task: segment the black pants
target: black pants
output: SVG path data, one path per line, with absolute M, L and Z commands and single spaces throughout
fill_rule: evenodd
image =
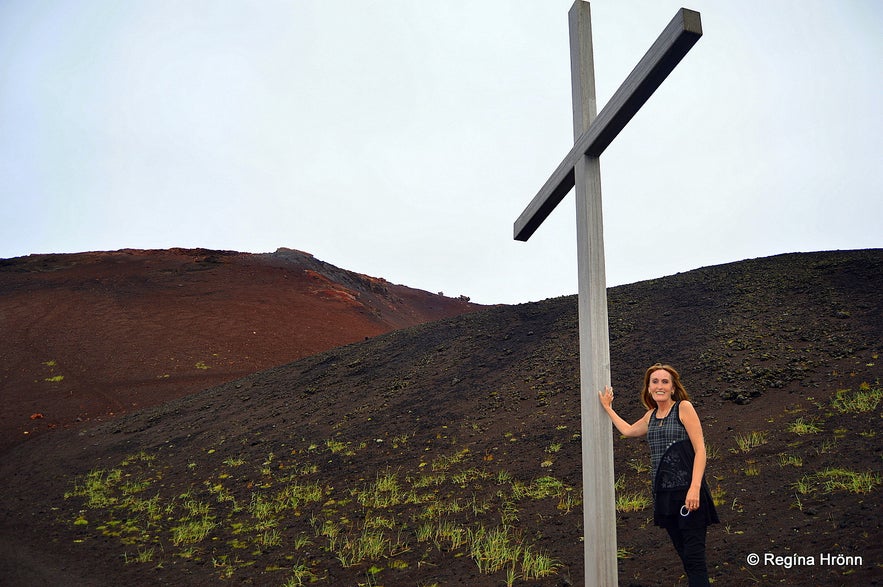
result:
M 666 529 L 681 560 L 687 577 L 689 587 L 709 587 L 709 582 L 705 555 L 706 545 L 706 534 L 707 528 L 703 527 L 694 529 L 680 529 L 676 527 L 667 527 Z

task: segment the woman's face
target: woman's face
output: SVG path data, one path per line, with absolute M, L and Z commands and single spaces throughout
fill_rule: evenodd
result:
M 658 403 L 663 402 L 671 401 L 673 394 L 673 386 L 672 377 L 669 372 L 663 369 L 659 369 L 651 373 L 648 384 L 648 389 L 652 399 Z

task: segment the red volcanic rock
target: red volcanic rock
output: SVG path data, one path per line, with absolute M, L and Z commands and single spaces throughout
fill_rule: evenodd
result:
M 0 347 L 4 359 L 0 368 L 0 450 L 53 427 L 107 418 L 192 393 L 247 374 L 390 331 L 475 310 L 480 306 L 340 269 L 300 251 L 281 249 L 269 254 L 249 254 L 225 251 L 171 249 L 36 255 L 0 261 Z

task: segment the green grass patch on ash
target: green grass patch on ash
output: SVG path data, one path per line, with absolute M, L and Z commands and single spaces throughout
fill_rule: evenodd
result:
M 237 574 L 251 568 L 279 573 L 279 584 L 298 585 L 327 576 L 334 566 L 352 569 L 378 580 L 382 568 L 384 581 L 394 585 L 396 572 L 447 557 L 470 559 L 480 574 L 499 575 L 500 582 L 530 581 L 556 574 L 561 564 L 536 544 L 544 531 L 521 512 L 531 502 L 547 500 L 556 516 L 565 516 L 580 503 L 579 492 L 551 474 L 522 479 L 496 461 L 492 465 L 466 448 L 454 448 L 427 461 L 415 453 L 414 466 L 375 471 L 366 478 L 339 478 L 335 461 L 353 456 L 350 447 L 374 445 L 335 439 L 324 442 L 326 450 L 317 450 L 323 443 L 303 440 L 304 446 L 290 452 L 290 457 L 270 456 L 251 461 L 240 453 L 224 454 L 218 448 L 208 451 L 198 467 L 165 464 L 159 456 L 143 452 L 127 457 L 115 466 L 93 470 L 75 479 L 65 497 L 72 507 L 66 519 L 84 539 L 103 536 L 118 539 L 124 552 L 121 558 L 128 564 L 147 563 L 158 566 L 169 560 L 192 561 L 213 569 L 219 578 L 236 580 Z M 291 562 L 303 560 L 306 546 L 310 547 L 309 564 Z
M 799 435 L 814 434 L 822 431 L 821 427 L 814 419 L 807 420 L 799 416 L 795 421 L 790 423 L 787 427 L 787 431 Z
M 877 409 L 883 396 L 883 388 L 879 384 L 872 386 L 867 383 L 862 383 L 857 390 L 843 389 L 837 391 L 831 401 L 832 408 L 841 413 L 860 413 L 871 412 Z
M 748 453 L 753 449 L 767 443 L 766 431 L 753 431 L 745 434 L 740 434 L 736 436 L 736 442 L 739 450 L 743 453 Z
M 858 494 L 869 493 L 877 488 L 881 483 L 881 474 L 872 471 L 858 472 L 840 468 L 830 467 L 818 472 L 805 475 L 792 485 L 799 494 L 810 494 L 819 492 L 824 494 L 828 494 L 841 491 Z

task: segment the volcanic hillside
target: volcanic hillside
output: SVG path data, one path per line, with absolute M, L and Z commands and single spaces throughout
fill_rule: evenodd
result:
M 475 310 L 480 306 L 343 270 L 302 252 L 284 248 L 270 254 L 249 254 L 221 251 L 175 249 L 148 251 L 135 250 L 55 255 L 37 255 L 0 261 L 0 376 L 0 400 L 5 408 L 0 416 L 0 451 L 34 434 L 76 422 L 107 419 L 117 414 L 154 405 L 265 369 L 386 332 Z
M 421 585 L 581 585 L 583 571 L 576 299 L 566 297 L 535 303 L 490 308 L 377 336 L 98 424 L 48 433 L 24 442 L 0 456 L 0 574 L 8 585 Z M 883 574 L 880 403 L 883 250 L 784 255 L 707 268 L 608 290 L 612 369 L 618 412 L 631 422 L 644 413 L 637 396 L 644 368 L 660 360 L 678 366 L 702 421 L 709 455 L 707 475 L 722 522 L 709 531 L 708 554 L 714 585 L 875 585 Z M 612 428 L 617 480 L 618 541 L 620 585 L 685 585 L 679 563 L 664 532 L 652 526 L 646 443 L 622 438 Z

